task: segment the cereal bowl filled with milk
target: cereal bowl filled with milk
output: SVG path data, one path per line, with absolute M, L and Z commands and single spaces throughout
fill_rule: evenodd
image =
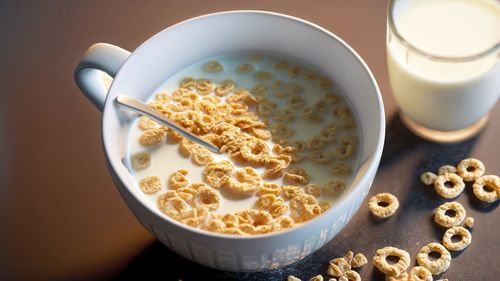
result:
M 334 237 L 352 218 L 367 194 L 376 172 L 382 151 L 385 127 L 383 104 L 375 79 L 361 58 L 341 39 L 318 26 L 290 16 L 260 11 L 233 11 L 197 17 L 163 30 L 145 42 L 132 53 L 112 45 L 99 43 L 89 49 L 75 71 L 75 78 L 80 88 L 103 113 L 102 124 L 103 145 L 109 170 L 123 198 L 139 221 L 168 248 L 193 261 L 217 269 L 233 271 L 260 271 L 280 267 L 297 261 L 318 249 Z M 133 114 L 117 106 L 115 99 L 118 94 L 137 98 L 184 129 L 220 149 L 219 155 L 184 137 L 177 131 L 146 117 Z

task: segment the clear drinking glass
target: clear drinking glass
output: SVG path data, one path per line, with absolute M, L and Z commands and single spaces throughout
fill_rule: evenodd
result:
M 484 127 L 488 119 L 488 113 L 500 97 L 500 1 L 492 0 L 390 0 L 388 9 L 386 46 L 389 77 L 392 90 L 400 109 L 400 117 L 410 130 L 424 138 L 440 142 L 453 142 L 466 139 L 474 135 Z

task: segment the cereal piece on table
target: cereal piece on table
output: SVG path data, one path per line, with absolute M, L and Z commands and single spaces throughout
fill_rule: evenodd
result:
M 421 174 L 420 178 L 421 182 L 425 184 L 426 185 L 433 185 L 437 177 L 437 175 L 431 172 L 425 172 Z
M 184 169 L 180 169 L 171 174 L 168 181 L 168 187 L 171 189 L 176 189 L 184 187 L 186 187 L 189 185 L 189 181 L 187 180 L 186 175 L 188 174 L 188 170 Z
M 387 218 L 393 215 L 399 207 L 399 202 L 397 198 L 393 195 L 389 193 L 379 193 L 369 199 L 368 206 L 372 214 L 380 218 Z
M 333 180 L 335 181 L 331 181 L 327 184 L 326 189 L 328 192 L 334 195 L 338 195 L 342 192 L 343 192 L 346 187 L 346 183 L 344 181 L 338 180 Z
M 139 141 L 141 145 L 146 146 L 151 146 L 159 143 L 165 138 L 166 134 L 165 130 L 159 129 L 152 129 L 145 131 L 140 137 Z
M 467 217 L 464 221 L 464 226 L 469 227 L 467 228 L 472 229 L 474 224 L 474 218 L 472 217 Z
M 304 192 L 307 194 L 311 195 L 315 197 L 319 197 L 321 194 L 321 188 L 318 184 L 310 183 L 312 184 L 307 184 L 304 188 Z
M 357 253 L 359 254 L 354 255 L 353 259 L 351 263 L 352 268 L 358 268 L 364 266 L 368 261 L 366 257 L 361 253 Z
M 352 263 L 352 261 L 354 257 L 354 253 L 352 251 L 348 251 L 345 256 L 341 258 L 344 259 L 350 266 Z
M 257 80 L 269 80 L 273 78 L 273 74 L 267 71 L 257 71 L 254 75 L 254 79 Z
M 330 276 L 338 277 L 343 276 L 344 272 L 340 269 L 338 265 L 331 263 L 330 263 L 327 269 L 327 274 Z
M 221 72 L 223 69 L 223 67 L 220 62 L 216 61 L 208 61 L 204 66 L 204 70 L 208 72 L 215 73 Z
M 420 266 L 415 266 L 409 271 L 408 280 L 409 281 L 433 281 L 433 278 L 431 273 L 427 268 Z
M 142 152 L 144 153 L 139 153 L 135 154 L 132 158 L 132 165 L 135 170 L 141 170 L 147 168 L 151 165 L 151 155 L 148 153 L 146 153 Z
M 329 269 L 331 266 L 331 272 L 336 274 L 330 274 L 335 277 L 339 277 L 340 275 L 344 275 L 347 271 L 351 270 L 351 263 L 353 256 L 353 255 L 352 251 L 350 251 L 343 257 L 341 257 L 333 259 L 329 261 Z M 342 273 L 338 276 L 336 276 L 340 273 Z
M 261 183 L 261 178 L 259 174 L 253 168 L 249 167 L 245 167 L 236 171 L 233 175 L 234 179 L 230 178 L 228 182 L 228 189 L 233 192 L 242 195 L 251 195 L 260 187 Z
M 410 258 L 409 253 L 405 251 L 394 247 L 389 246 L 377 250 L 375 255 L 373 259 L 373 264 L 382 272 L 387 275 L 394 276 L 398 276 L 407 270 L 410 264 Z M 390 264 L 387 260 L 388 256 L 392 256 L 398 258 L 398 262 L 394 264 Z
M 212 92 L 214 88 L 214 85 L 212 81 L 211 80 L 202 78 L 203 79 L 200 79 L 196 80 L 196 84 L 195 87 L 199 95 L 206 95 Z
M 397 276 L 393 276 L 387 275 L 385 277 L 385 281 L 408 281 L 408 273 L 404 272 Z
M 457 172 L 460 177 L 462 177 L 464 181 L 475 181 L 475 180 L 483 175 L 485 171 L 485 167 L 483 163 L 479 160 L 474 158 L 469 158 L 461 160 L 457 166 Z
M 292 275 L 290 275 L 287 277 L 287 281 L 300 281 L 302 280 Z
M 331 175 L 344 177 L 349 176 L 352 174 L 352 170 L 351 166 L 343 163 L 336 163 L 332 165 L 331 172 L 333 174 Z
M 346 136 L 342 137 L 338 146 L 335 150 L 334 152 L 337 159 L 344 160 L 350 158 L 354 153 L 354 151 L 357 145 L 357 138 L 358 137 L 350 135 L 352 136 Z
M 309 107 L 304 108 L 302 113 L 302 117 L 304 120 L 317 123 L 322 121 L 322 116 L 315 112 L 315 111 L 314 107 L 309 106 Z
M 349 279 L 345 276 L 340 276 L 338 280 L 339 281 L 349 281 Z
M 316 150 L 320 149 L 324 146 L 324 142 L 318 137 L 313 137 L 313 138 L 308 141 L 307 140 L 306 147 L 311 150 Z
M 465 184 L 460 176 L 456 174 L 450 173 L 445 173 L 447 174 L 437 176 L 436 180 L 434 182 L 434 187 L 436 191 L 441 197 L 450 199 L 459 196 L 465 188 Z
M 190 77 L 186 77 L 180 82 L 180 86 L 181 88 L 190 89 L 194 89 L 194 88 L 196 85 L 196 80 L 194 78 Z
M 358 272 L 351 270 L 349 270 L 345 272 L 344 275 L 350 281 L 361 281 L 361 278 Z
M 466 216 L 466 211 L 464 207 L 460 203 L 456 202 L 445 202 L 436 209 L 434 215 L 434 219 L 436 223 L 446 228 L 448 228 L 460 225 L 464 220 Z
M 294 166 L 290 167 L 289 167 L 288 171 L 285 172 L 284 177 L 284 182 L 291 184 L 297 184 L 304 185 L 309 183 L 309 176 L 307 172 L 307 171 L 302 168 Z
M 446 230 L 442 240 L 442 244 L 449 250 L 454 251 L 460 251 L 464 249 L 468 246 L 470 245 L 472 237 L 471 238 L 471 233 L 466 229 L 462 227 L 458 226 L 454 227 L 452 227 Z M 452 239 L 453 236 L 459 236 L 460 240 L 456 242 L 453 242 Z
M 227 95 L 229 93 L 234 90 L 235 86 L 235 82 L 233 80 L 227 79 L 219 83 L 215 88 L 215 94 L 220 97 L 223 96 Z
M 310 158 L 314 163 L 319 164 L 326 164 L 330 163 L 333 157 L 334 157 L 334 153 L 330 151 L 314 151 L 310 154 Z
M 323 281 L 323 279 L 322 275 L 317 275 L 315 276 L 310 278 L 309 281 Z
M 281 122 L 290 122 L 294 120 L 295 116 L 294 112 L 291 110 L 287 108 L 283 108 L 285 109 L 279 109 L 275 111 L 274 117 L 275 119 Z
M 160 125 L 155 121 L 147 117 L 143 116 L 144 117 L 140 117 L 139 120 L 138 125 L 141 130 L 146 131 L 152 129 L 156 129 L 160 128 Z
M 476 198 L 484 202 L 491 203 L 497 201 L 500 197 L 500 178 L 495 175 L 485 175 L 476 179 L 473 185 L 473 192 Z
M 450 281 L 446 278 L 444 279 L 439 279 L 435 281 Z
M 431 243 L 423 247 L 422 247 L 416 256 L 416 260 L 419 265 L 424 267 L 428 269 L 433 275 L 438 275 L 446 271 L 449 267 L 451 263 L 451 255 L 445 247 L 438 243 Z M 429 254 L 432 252 L 436 252 L 441 255 L 438 259 L 434 260 L 429 258 Z
M 197 192 L 193 199 L 194 205 L 194 207 L 199 208 L 204 207 L 212 211 L 218 209 L 220 203 L 220 199 L 218 193 L 213 189 L 205 185 L 197 189 Z
M 211 186 L 215 188 L 220 188 L 229 180 L 231 172 L 234 168 L 233 164 L 230 161 L 224 160 L 217 162 L 211 162 L 207 164 L 203 172 L 204 180 Z
M 139 183 L 140 187 L 142 191 L 146 194 L 151 194 L 155 193 L 161 189 L 161 181 L 159 177 L 157 176 L 145 176 Z
M 438 170 L 438 175 L 443 175 L 447 173 L 452 173 L 456 174 L 457 172 L 457 168 L 455 166 L 449 165 L 442 165 Z
M 293 109 L 297 109 L 302 108 L 305 104 L 305 102 L 303 98 L 295 95 L 295 96 L 290 97 L 288 101 L 288 106 Z

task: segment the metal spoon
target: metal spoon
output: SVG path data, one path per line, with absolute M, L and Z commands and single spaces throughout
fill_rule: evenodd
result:
M 203 146 L 211 151 L 215 153 L 220 153 L 219 148 L 201 139 L 197 136 L 177 125 L 171 120 L 163 116 L 157 112 L 141 101 L 129 96 L 118 95 L 115 99 L 115 102 L 122 107 L 123 107 L 140 114 L 148 117 L 174 130 L 183 136 L 194 142 Z

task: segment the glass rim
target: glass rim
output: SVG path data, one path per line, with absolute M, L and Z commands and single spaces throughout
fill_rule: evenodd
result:
M 406 40 L 398 30 L 395 23 L 393 10 L 394 12 L 395 2 L 403 0 L 389 0 L 388 11 L 388 23 L 389 27 L 394 35 L 402 44 L 404 46 L 410 50 L 422 56 L 431 60 L 449 62 L 467 62 L 476 60 L 487 56 L 491 54 L 500 49 L 500 40 L 492 46 L 487 49 L 475 54 L 464 56 L 444 56 L 432 54 L 428 52 L 422 50 L 417 47 Z

